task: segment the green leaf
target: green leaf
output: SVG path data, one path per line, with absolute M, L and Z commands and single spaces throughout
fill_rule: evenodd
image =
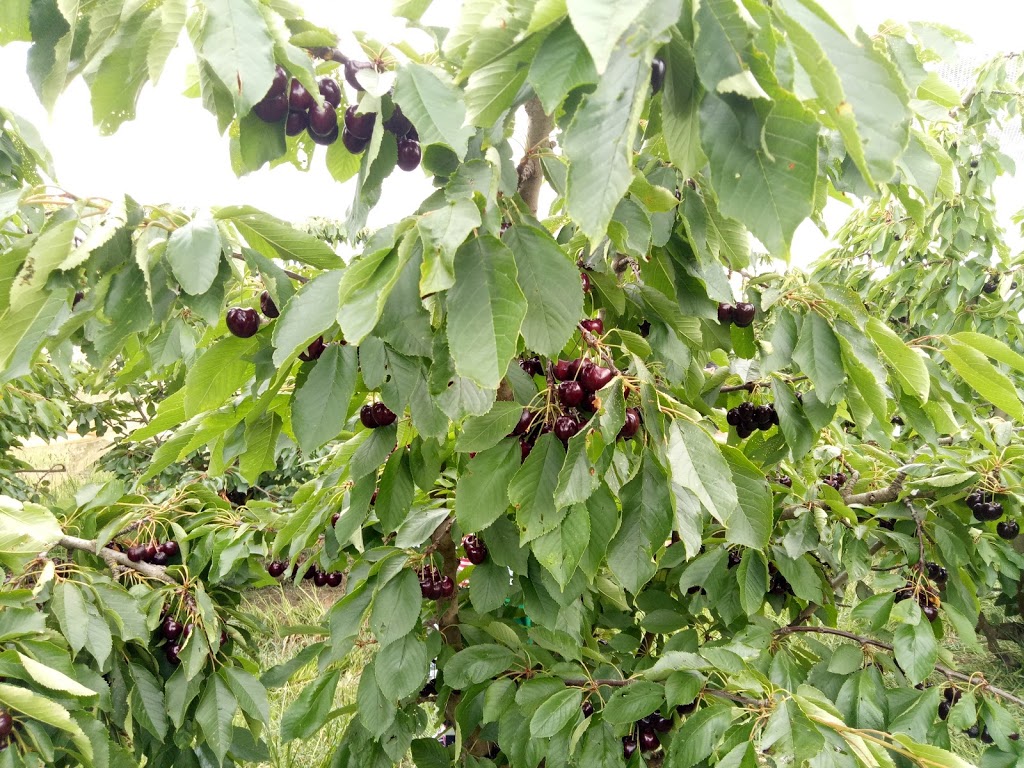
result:
M 466 688 L 471 685 L 485 681 L 509 669 L 516 659 L 516 655 L 507 648 L 492 644 L 481 644 L 459 651 L 443 665 L 444 683 L 457 690 Z
M 565 517 L 567 509 L 555 507 L 554 493 L 557 486 L 559 473 L 565 458 L 565 450 L 552 432 L 540 436 L 526 460 L 508 485 L 508 497 L 515 511 L 522 545 L 556 528 Z
M 64 533 L 57 519 L 46 507 L 32 503 L 22 503 L 6 496 L 0 495 L 0 557 L 15 555 L 36 555 L 51 549 Z
M 326 721 L 329 714 L 334 708 L 334 698 L 341 672 L 339 668 L 322 675 L 305 687 L 299 695 L 286 709 L 281 720 L 281 742 L 286 743 L 295 739 L 309 738 L 319 730 Z M 363 678 L 372 681 L 374 676 L 369 665 L 363 669 Z
M 411 633 L 396 641 L 382 648 L 375 658 L 374 669 L 376 680 L 382 694 L 391 700 L 396 702 L 420 690 L 426 681 L 430 659 L 428 655 L 426 643 Z
M 516 225 L 507 230 L 503 236 L 503 241 L 513 252 L 517 269 L 517 281 L 527 300 L 527 310 L 522 326 L 522 333 L 528 348 L 544 356 L 556 356 L 571 338 L 583 313 L 583 291 L 578 269 L 546 231 L 528 225 Z
M 67 675 L 19 652 L 15 651 L 18 659 L 28 675 L 37 683 L 50 690 L 59 691 L 80 697 L 90 697 L 98 695 L 96 691 L 86 687 Z
M 559 586 L 564 590 L 572 578 L 589 544 L 591 531 L 589 513 L 583 504 L 573 506 L 557 528 L 533 540 L 531 546 L 537 560 L 555 579 Z
M 710 92 L 738 94 L 750 99 L 768 99 L 767 95 L 746 64 L 753 58 L 752 41 L 758 25 L 738 0 L 703 0 L 697 7 L 694 15 L 696 67 L 704 87 Z
M 249 206 L 222 207 L 215 212 L 215 219 L 232 223 L 253 248 L 268 257 L 276 257 L 289 261 L 295 261 L 325 270 L 336 269 L 344 263 L 327 243 L 306 232 L 294 228 L 288 224 L 264 212 Z
M 642 60 L 623 51 L 616 53 L 594 92 L 589 95 L 577 112 L 563 139 L 563 147 L 569 160 L 567 203 L 568 211 L 583 233 L 593 242 L 604 236 L 616 208 L 632 182 L 632 154 L 640 110 L 644 102 L 649 81 L 649 71 Z M 622 7 L 618 0 L 606 0 L 609 4 Z
M 700 427 L 684 420 L 676 420 L 670 429 L 668 451 L 667 455 L 673 481 L 693 494 L 704 508 L 725 526 L 739 503 L 736 488 L 729 465 L 715 441 Z
M 419 619 L 422 598 L 419 583 L 414 571 L 406 568 L 388 582 L 375 596 L 369 622 L 371 630 L 382 647 L 407 635 L 416 625 Z
M 343 428 L 347 419 L 349 404 L 354 394 L 358 368 L 357 353 L 355 347 L 331 344 L 315 364 L 309 375 L 296 390 L 291 400 L 292 426 L 300 448 L 308 454 L 337 436 Z
M 837 392 L 843 384 L 845 379 L 839 342 L 827 320 L 816 312 L 810 311 L 804 318 L 793 354 L 793 359 L 814 385 L 819 399 L 825 403 L 835 402 Z
M 708 758 L 731 723 L 732 717 L 729 708 L 724 706 L 713 706 L 700 709 L 685 719 L 673 738 L 666 760 L 666 765 L 672 768 L 692 768 Z
M 497 389 L 516 351 L 519 333 L 527 311 L 526 299 L 517 283 L 517 272 L 514 254 L 495 237 L 483 236 L 469 241 L 458 250 L 455 257 L 455 283 L 447 295 L 448 317 L 446 326 L 450 350 L 458 373 L 486 389 Z
M 570 440 L 564 464 L 560 471 L 554 497 L 556 505 L 562 507 L 584 503 L 600 485 L 600 478 L 587 452 L 587 433 L 582 431 Z
M 957 342 L 950 337 L 941 353 L 963 380 L 989 402 L 1001 409 L 1019 422 L 1024 420 L 1024 410 L 1019 395 L 1012 382 L 989 362 L 982 353 L 973 347 Z
M 554 736 L 579 715 L 582 702 L 582 691 L 574 688 L 569 688 L 557 693 L 547 699 L 536 709 L 530 722 L 530 730 L 534 738 L 546 738 Z
M 259 335 L 245 339 L 233 336 L 225 337 L 210 347 L 188 371 L 185 381 L 184 411 L 188 418 L 221 405 L 254 375 L 255 366 L 251 359 L 260 346 L 261 341 Z
M 448 750 L 435 738 L 420 738 L 412 741 L 411 754 L 416 768 L 449 768 L 452 764 L 451 757 Z
M 163 691 L 161 684 L 152 672 L 138 664 L 133 663 L 128 666 L 133 684 L 128 693 L 134 716 L 146 730 L 159 740 L 163 740 L 166 736 L 168 728 L 166 705 Z
M 528 70 L 524 63 L 532 57 L 532 50 L 538 46 L 535 39 L 527 39 L 522 47 L 471 73 L 465 88 L 465 100 L 467 112 L 467 122 L 471 125 L 489 128 L 499 122 L 505 112 L 511 108 L 528 75 Z
M 608 699 L 603 711 L 603 719 L 607 722 L 617 725 L 623 725 L 635 722 L 659 709 L 664 702 L 665 694 L 663 686 L 657 683 L 642 680 L 617 689 Z
M 618 532 L 610 543 L 607 558 L 609 566 L 624 588 L 635 594 L 652 578 L 657 569 L 654 559 L 655 553 L 660 550 L 671 533 L 674 507 L 669 481 L 664 469 L 656 460 L 653 452 L 646 452 L 639 473 L 621 489 L 622 521 Z
M 758 469 L 741 451 L 730 446 L 722 446 L 721 450 L 729 465 L 738 494 L 738 505 L 725 521 L 727 542 L 762 550 L 767 549 L 773 525 L 773 511 L 772 496 L 763 471 Z
M 870 317 L 865 330 L 877 346 L 903 389 L 914 396 L 924 404 L 928 401 L 930 381 L 925 362 L 919 354 L 905 345 L 903 341 L 881 320 L 876 317 Z
M 206 11 L 198 53 L 205 60 L 227 90 L 232 94 L 237 114 L 244 115 L 267 94 L 274 76 L 273 41 L 262 14 L 250 0 L 205 0 Z
M 479 531 L 485 529 L 506 512 L 509 505 L 508 491 L 511 480 L 520 469 L 521 449 L 518 440 L 502 440 L 497 446 L 480 452 L 470 460 L 465 471 L 459 476 L 455 497 L 455 511 L 460 527 L 466 531 Z
M 56 617 L 61 630 L 75 654 L 79 653 L 86 645 L 88 632 L 88 623 L 83 621 L 81 617 L 87 615 L 87 605 L 81 589 L 73 580 L 61 580 L 54 586 L 54 595 L 50 605 Z M 7 520 L 0 524 L 0 531 L 10 530 L 5 524 Z M 4 510 L 0 506 L 0 521 Z M 42 551 L 42 548 L 35 548 L 35 552 Z
M 27 254 L 23 263 L 11 282 L 7 299 L 11 310 L 25 310 L 32 306 L 35 301 L 44 299 L 43 292 L 49 277 L 65 260 L 71 251 L 74 233 L 79 223 L 75 218 L 63 222 L 51 223 L 33 243 Z M 5 335 L 10 330 L 5 324 Z
M 626 3 L 615 0 L 567 0 L 566 6 L 574 27 L 593 58 L 597 73 L 604 74 L 613 52 L 624 34 L 630 26 L 644 11 L 650 0 L 636 0 Z
M 399 70 L 395 84 L 394 102 L 400 106 L 404 115 L 415 125 L 420 138 L 421 145 L 442 144 L 452 149 L 460 160 L 464 159 L 472 128 L 465 124 L 466 108 L 461 92 L 442 70 L 411 62 Z
M 597 81 L 597 74 L 593 61 L 584 44 L 569 21 L 565 20 L 545 38 L 532 61 L 528 77 L 546 113 L 553 114 L 570 91 L 579 86 Z
M 480 452 L 491 448 L 510 434 L 517 424 L 524 410 L 521 405 L 513 402 L 496 401 L 489 412 L 481 416 L 468 418 L 463 424 L 456 439 L 456 450 L 460 452 Z
M 916 625 L 904 624 L 898 627 L 893 638 L 896 660 L 912 684 L 916 684 L 926 680 L 933 670 L 938 656 L 938 647 L 931 623 L 922 617 Z
M 280 434 L 282 425 L 281 417 L 276 413 L 271 412 L 263 415 L 258 420 L 247 422 L 245 430 L 245 451 L 239 458 L 239 473 L 248 483 L 257 484 L 261 473 L 275 470 L 278 438 Z
M 953 339 L 963 344 L 974 348 L 988 356 L 1011 367 L 1019 372 L 1024 373 L 1024 357 L 1017 353 L 1006 344 L 998 339 L 981 333 L 965 331 L 951 335 Z
M 273 333 L 274 354 L 273 361 L 275 365 L 281 366 L 294 360 L 297 354 L 305 349 L 310 342 L 333 325 L 337 317 L 339 302 L 339 287 L 342 273 L 338 270 L 323 273 L 302 287 L 281 311 L 281 316 L 274 322 Z
M 86 760 L 91 762 L 93 757 L 93 746 L 80 726 L 71 716 L 67 709 L 50 699 L 25 688 L 0 682 L 0 703 L 9 709 L 69 734 L 76 747 Z
M 894 733 L 892 738 L 903 746 L 910 754 L 919 759 L 920 764 L 927 765 L 940 765 L 946 768 L 975 768 L 974 764 L 949 751 L 933 745 L 917 743 L 909 735 Z
M 242 711 L 250 717 L 263 722 L 268 722 L 270 716 L 268 695 L 266 689 L 258 679 L 245 670 L 235 666 L 224 666 L 220 672 Z
M 754 106 L 735 97 L 726 99 L 710 93 L 705 95 L 700 112 L 702 146 L 708 157 L 714 189 L 718 194 L 721 213 L 741 222 L 773 253 L 786 255 L 796 227 L 812 213 L 818 169 L 818 124 L 797 99 L 780 92 L 772 95 L 774 100 L 767 115 L 762 119 Z M 752 130 L 759 139 L 749 137 Z
M 268 123 L 259 118 L 255 113 L 250 112 L 239 119 L 237 131 L 237 163 L 235 163 L 236 153 L 232 153 L 234 169 L 237 175 L 241 176 L 255 171 L 285 154 L 287 147 L 283 122 Z
M 776 6 L 800 63 L 808 74 L 823 111 L 823 121 L 837 128 L 852 159 L 869 185 L 889 181 L 896 171 L 896 162 L 909 142 L 910 120 L 909 97 L 894 65 L 883 56 L 865 32 L 858 27 L 853 39 L 812 0 L 786 0 Z

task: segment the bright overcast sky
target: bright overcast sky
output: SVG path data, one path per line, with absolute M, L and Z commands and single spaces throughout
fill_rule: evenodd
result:
M 88 90 L 79 78 L 60 99 L 52 116 L 46 116 L 24 74 L 27 45 L 18 44 L 0 48 L 0 103 L 36 123 L 54 156 L 60 183 L 74 193 L 113 197 L 125 192 L 146 203 L 167 202 L 187 207 L 248 203 L 290 220 L 301 221 L 313 215 L 343 219 L 352 195 L 352 184 L 337 185 L 324 170 L 322 159 L 314 160 L 314 170 L 305 174 L 284 166 L 236 179 L 230 168 L 227 139 L 217 135 L 213 116 L 196 100 L 181 97 L 189 50 L 178 50 L 156 88 L 146 87 L 141 97 L 136 121 L 125 123 L 113 137 L 100 137 L 92 124 Z M 824 4 L 840 19 L 854 21 L 872 32 L 886 19 L 931 21 L 947 24 L 968 33 L 984 54 L 1020 50 L 1024 10 L 1011 10 L 1017 3 L 998 0 L 825 0 Z M 404 30 L 404 21 L 390 17 L 390 2 L 347 2 L 343 0 L 294 0 L 305 9 L 308 18 L 343 35 L 342 49 L 355 50 L 355 41 L 344 33 L 357 28 L 389 42 L 421 34 Z M 385 182 L 383 199 L 368 223 L 381 226 L 409 213 L 431 190 L 425 176 L 419 171 L 408 174 L 398 172 Z M 819 254 L 826 241 L 807 223 L 800 231 L 795 249 L 799 261 Z M 457 17 L 460 0 L 436 0 L 425 22 L 448 27 Z M 1010 179 L 1000 185 L 1010 211 L 1024 206 L 1024 184 Z

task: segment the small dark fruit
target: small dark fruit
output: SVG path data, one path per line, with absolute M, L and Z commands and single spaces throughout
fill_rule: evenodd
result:
M 525 359 L 521 359 L 519 363 L 522 370 L 531 376 L 540 376 L 544 375 L 544 368 L 538 356 Z
M 0 738 L 7 738 L 12 733 L 14 724 L 12 715 L 7 710 L 0 710 Z
M 286 135 L 293 137 L 298 135 L 308 128 L 308 113 L 304 112 L 290 111 L 287 118 L 285 129 Z
M 576 407 L 580 405 L 584 399 L 585 393 L 580 383 L 575 381 L 564 381 L 558 385 L 557 391 L 560 402 L 567 407 Z
M 328 136 L 338 128 L 337 114 L 335 108 L 328 103 L 321 105 L 315 105 L 309 109 L 309 129 L 311 133 L 321 136 Z
M 285 93 L 290 80 L 285 70 L 278 64 L 275 69 L 275 75 L 270 88 L 265 96 L 266 97 L 281 95 Z
M 639 736 L 639 747 L 642 752 L 651 752 L 657 750 L 660 746 L 658 738 L 654 730 L 648 729 L 641 729 Z
M 281 577 L 285 573 L 286 565 L 283 561 L 272 561 L 267 567 L 269 575 L 275 578 Z
M 734 321 L 735 313 L 735 307 L 729 303 L 719 303 L 718 308 L 718 321 L 724 325 L 728 325 Z
M 728 554 L 727 567 L 729 568 L 733 568 L 737 566 L 741 563 L 742 559 L 742 553 L 737 550 L 730 550 Z
M 275 123 L 285 118 L 288 113 L 288 95 L 285 93 L 274 95 L 270 95 L 266 96 L 252 108 L 257 117 L 266 123 Z
M 340 106 L 342 95 L 341 87 L 337 81 L 328 77 L 323 77 L 318 80 L 318 89 L 326 102 L 337 108 Z
M 978 738 L 981 732 L 980 728 L 976 723 L 969 728 L 963 732 L 970 738 Z
M 329 576 L 327 572 L 322 571 L 318 570 L 313 578 L 313 582 L 316 587 L 323 587 L 327 585 Z
M 247 308 L 240 308 L 236 307 L 228 310 L 226 317 L 226 324 L 229 332 L 238 337 L 245 338 L 253 337 L 259 329 L 259 316 L 255 309 Z
M 155 542 L 151 542 L 146 544 L 144 550 L 144 558 L 142 558 L 148 562 L 151 562 L 156 555 L 158 551 L 157 545 Z
M 958 688 L 951 686 L 944 689 L 943 693 L 945 700 L 951 704 L 956 704 L 960 699 L 962 695 L 962 691 Z
M 578 365 L 575 366 L 576 370 L 573 370 L 574 364 L 579 361 L 560 360 L 556 361 L 553 367 L 553 373 L 555 378 L 560 381 L 566 381 L 574 378 L 575 374 L 578 369 Z
M 159 549 L 169 557 L 177 556 L 180 552 L 180 547 L 177 541 L 169 540 L 160 544 Z
M 948 716 L 951 709 L 951 704 L 947 701 L 941 701 L 938 706 L 938 715 L 940 719 L 945 720 Z
M 181 635 L 183 631 L 183 625 L 172 617 L 167 616 L 161 626 L 161 632 L 164 638 L 171 641 L 177 640 Z
M 304 580 L 311 580 L 315 578 L 319 571 L 319 570 L 315 564 L 309 566 L 307 570 L 304 572 L 303 577 Z
M 592 286 L 591 281 L 589 277 L 586 272 L 581 272 L 581 281 L 584 293 L 590 293 Z
M 533 444 L 525 439 L 520 439 L 521 453 L 521 463 L 525 461 L 529 455 L 532 450 Z
M 381 402 L 373 404 L 373 413 L 378 425 L 384 427 L 391 425 L 396 421 L 397 415 Z
M 397 146 L 398 155 L 397 164 L 400 169 L 407 172 L 415 170 L 420 164 L 422 155 L 419 142 L 408 137 L 399 140 Z
M 83 291 L 76 291 L 73 298 L 72 307 L 73 309 L 83 300 L 85 295 Z
M 639 430 L 641 421 L 639 409 L 632 407 L 628 407 L 625 412 L 625 418 L 624 423 L 618 434 L 619 438 L 628 440 L 636 436 Z
M 327 574 L 327 585 L 333 588 L 341 587 L 343 577 L 342 573 L 337 571 L 332 571 Z
M 609 369 L 594 365 L 591 365 L 581 372 L 580 381 L 583 387 L 592 392 L 597 392 L 611 382 L 615 376 L 615 372 Z
M 335 143 L 339 136 L 339 130 L 337 125 L 332 132 L 325 136 L 320 135 L 311 130 L 307 133 L 315 144 L 323 146 L 329 146 Z
M 299 359 L 305 362 L 307 362 L 319 359 L 322 355 L 326 348 L 322 335 L 311 343 L 304 352 L 299 354 Z
M 166 553 L 161 550 L 157 550 L 153 556 L 148 559 L 148 562 L 160 566 L 166 566 L 168 563 L 170 558 Z
M 455 585 L 453 579 L 449 576 L 444 576 L 439 583 L 440 589 L 440 597 L 449 598 L 453 596 L 455 592 Z
M 584 717 L 587 718 L 591 717 L 594 713 L 594 707 L 592 703 L 588 700 L 583 702 L 581 709 Z
M 655 714 L 651 723 L 652 726 L 656 732 L 667 733 L 672 729 L 672 719 L 663 717 L 659 714 Z
M 360 154 L 365 150 L 369 142 L 369 139 L 361 139 L 355 136 L 346 128 L 341 133 L 342 142 L 348 151 L 352 154 Z
M 359 139 L 366 140 L 370 140 L 375 124 L 377 115 L 373 112 L 358 113 L 358 104 L 352 104 L 346 110 L 344 118 L 344 124 L 346 129 L 355 137 Z
M 131 562 L 142 562 L 145 558 L 146 551 L 144 546 L 136 545 L 128 548 L 126 555 Z
M 360 410 L 360 420 L 363 426 L 372 429 L 374 429 L 381 425 L 377 424 L 372 405 L 366 404 Z
M 357 81 L 356 74 L 358 71 L 372 68 L 372 64 L 368 62 L 362 62 L 349 59 L 344 66 L 344 76 L 349 85 L 356 90 L 361 92 L 365 90 L 363 86 Z
M 971 159 L 969 164 L 971 168 L 977 168 L 979 165 L 979 160 L 976 158 L 972 159 Z
M 574 417 L 566 415 L 558 417 L 555 422 L 554 429 L 555 436 L 564 443 L 566 443 L 579 432 L 581 425 Z
M 993 743 L 994 740 L 992 736 L 988 733 L 987 729 L 982 729 L 982 730 L 979 736 L 979 739 L 982 743 L 989 744 Z
M 998 277 L 990 277 L 983 286 L 982 290 L 984 293 L 989 294 L 995 293 L 998 289 L 999 285 Z
M 384 123 L 384 128 L 398 138 L 402 138 L 408 135 L 413 129 L 412 123 L 404 115 L 398 105 L 395 105 L 392 114 Z
M 750 303 L 740 302 L 735 305 L 733 313 L 733 321 L 737 327 L 744 328 L 750 326 L 754 320 L 755 312 L 754 306 Z
M 268 291 L 264 290 L 261 294 L 260 301 L 261 310 L 264 315 L 269 318 L 275 318 L 279 317 L 280 313 L 276 305 Z
M 666 62 L 660 57 L 656 57 L 652 60 L 651 71 L 651 76 L 650 81 L 653 94 L 657 94 L 661 91 L 664 84 L 666 69 Z
M 182 647 L 176 643 L 172 643 L 165 646 L 165 654 L 167 659 L 171 664 L 176 665 L 180 663 L 179 655 Z
M 526 434 L 532 424 L 534 417 L 533 413 L 528 409 L 524 409 L 517 424 L 514 428 L 511 434 L 514 436 L 521 436 Z
M 1020 526 L 1016 520 L 1005 520 L 997 524 L 997 534 L 1002 538 L 1006 540 L 1013 540 L 1020 534 Z
M 604 331 L 603 321 L 599 318 L 593 319 L 585 319 L 580 322 L 581 327 L 590 333 L 596 336 L 602 335 Z
M 289 109 L 292 111 L 305 111 L 309 110 L 315 105 L 315 101 L 313 97 L 298 79 L 292 78 L 289 91 Z
M 925 605 L 922 609 L 925 616 L 930 622 L 934 622 L 938 617 L 939 613 L 938 609 L 933 605 Z
M 637 750 L 637 740 L 632 736 L 625 736 L 623 739 L 623 752 L 624 758 L 628 760 Z

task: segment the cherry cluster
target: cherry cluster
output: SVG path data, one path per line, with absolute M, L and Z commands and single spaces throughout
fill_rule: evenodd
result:
M 847 475 L 842 471 L 824 476 L 821 478 L 823 483 L 839 491 L 844 487 L 848 479 Z
M 175 665 L 180 664 L 180 654 L 183 645 L 195 629 L 195 624 L 191 622 L 183 623 L 175 617 L 169 614 L 165 614 L 159 629 L 160 635 L 167 641 L 164 647 L 165 656 L 170 664 Z M 225 630 L 221 630 L 220 645 L 222 648 L 228 641 L 228 636 Z
M 1001 503 L 995 500 L 993 495 L 976 489 L 966 497 L 965 502 L 972 511 L 974 518 L 981 522 L 997 520 L 1002 517 L 1004 511 Z
M 769 593 L 778 596 L 784 596 L 792 593 L 792 587 L 788 581 L 777 568 L 774 563 L 769 563 Z
M 9 711 L 5 709 L 0 709 L 0 751 L 4 750 L 8 746 L 10 738 L 14 728 L 14 721 L 13 717 Z
M 315 587 L 323 587 L 328 586 L 334 588 L 340 587 L 343 581 L 343 574 L 338 571 L 326 571 L 319 568 L 315 565 L 310 565 L 303 575 L 303 580 L 312 580 Z
M 455 584 L 451 577 L 443 576 L 436 566 L 431 565 L 417 571 L 422 597 L 428 600 L 437 600 L 443 598 L 451 598 L 455 593 Z
M 948 580 L 948 572 L 946 568 L 934 562 L 928 561 L 925 565 L 926 572 L 930 580 L 940 587 L 944 586 Z
M 469 534 L 463 538 L 462 543 L 468 560 L 475 565 L 479 565 L 485 561 L 488 554 L 488 550 L 485 544 L 474 534 Z
M 167 565 L 171 558 L 178 555 L 180 551 L 179 544 L 172 539 L 161 543 L 153 541 L 146 544 L 137 543 L 127 549 L 126 554 L 129 560 L 133 562 L 144 562 L 161 566 Z
M 738 406 L 729 409 L 726 415 L 727 423 L 736 428 L 736 434 L 741 439 L 745 439 L 758 430 L 767 431 L 779 424 L 779 417 L 773 403 L 756 405 L 746 400 Z
M 254 106 L 253 111 L 263 122 L 276 123 L 285 118 L 285 131 L 288 136 L 297 136 L 305 130 L 314 142 L 321 145 L 332 145 L 339 136 L 337 109 L 340 105 L 342 96 L 341 86 L 334 80 L 326 77 L 318 79 L 318 89 L 323 99 L 323 105 L 318 105 L 312 94 L 295 78 L 289 79 L 284 69 L 278 65 L 271 87 L 260 102 Z
M 624 757 L 628 760 L 638 749 L 643 753 L 651 753 L 661 748 L 657 733 L 666 733 L 672 729 L 672 720 L 664 717 L 658 713 L 654 713 L 643 718 L 635 724 L 634 732 L 624 736 L 622 740 Z
M 388 426 L 394 423 L 397 417 L 396 414 L 380 401 L 376 403 L 364 405 L 360 410 L 360 420 L 363 425 L 370 429 L 374 429 Z
M 718 304 L 718 310 L 717 314 L 719 322 L 723 325 L 735 324 L 738 328 L 746 328 L 752 324 L 755 316 L 755 308 L 751 303 L 740 302 L 735 305 L 723 302 Z
M 397 144 L 397 166 L 404 171 L 412 171 L 418 167 L 422 156 L 418 133 L 415 128 L 396 104 L 392 114 L 383 124 L 384 129 L 395 136 Z M 376 119 L 376 113 L 357 114 L 354 104 L 347 109 L 345 119 L 345 133 L 349 133 L 357 140 L 359 135 L 365 135 L 365 141 L 358 150 L 353 150 L 343 132 L 342 138 L 346 147 L 355 154 L 362 151 L 371 136 Z M 344 64 L 344 75 L 347 82 L 357 91 L 361 92 L 365 90 L 357 78 L 356 73 L 360 70 L 374 67 L 370 62 L 361 62 L 349 59 Z M 350 113 L 354 124 L 350 124 Z
M 895 590 L 895 603 L 910 599 L 916 599 L 925 616 L 929 621 L 933 622 L 939 617 L 939 607 L 941 602 L 938 596 L 930 587 L 918 585 L 908 580 L 904 586 Z

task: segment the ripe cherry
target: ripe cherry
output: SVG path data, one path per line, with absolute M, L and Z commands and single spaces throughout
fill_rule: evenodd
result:
M 352 154 L 359 154 L 364 151 L 369 142 L 367 139 L 360 139 L 355 137 L 347 128 L 342 131 L 342 141 L 347 150 Z
M 553 367 L 553 374 L 556 379 L 560 381 L 566 381 L 574 378 L 575 372 L 570 370 L 574 361 L 562 360 L 561 359 L 556 361 Z
M 128 548 L 126 555 L 131 562 L 140 562 L 144 560 L 146 552 L 145 547 L 140 545 L 135 545 Z
M 349 85 L 356 90 L 361 92 L 365 90 L 355 76 L 358 71 L 372 68 L 372 64 L 368 62 L 355 61 L 350 59 L 344 64 L 344 76 Z
M 265 97 L 253 107 L 253 112 L 263 121 L 269 123 L 275 123 L 283 119 L 288 113 L 288 97 L 286 93 Z
M 386 427 L 395 422 L 397 417 L 395 413 L 382 403 L 378 402 L 373 405 L 373 413 L 378 425 L 382 427 Z
M 309 109 L 309 129 L 312 134 L 323 136 L 328 136 L 338 128 L 337 114 L 335 108 L 328 103 L 321 105 L 315 105 Z
M 177 541 L 169 540 L 162 543 L 158 548 L 169 557 L 177 556 L 180 552 L 180 547 Z
M 415 170 L 420 165 L 422 154 L 419 142 L 407 137 L 398 141 L 397 147 L 398 153 L 397 164 L 400 169 L 407 172 Z
M 275 69 L 275 75 L 270 88 L 264 98 L 284 94 L 289 83 L 289 79 L 285 70 L 278 64 Z
M 168 555 L 161 550 L 157 550 L 151 558 L 147 560 L 154 565 L 162 566 L 166 566 L 170 559 Z
M 360 421 L 366 428 L 374 429 L 381 425 L 379 425 L 374 415 L 373 406 L 368 404 L 360 408 Z
M 325 587 L 328 583 L 328 573 L 323 571 L 318 570 L 313 579 L 314 585 L 317 587 Z
M 299 359 L 305 362 L 307 362 L 319 359 L 325 350 L 326 346 L 321 335 L 316 339 L 307 347 L 305 351 L 299 354 Z
M 384 123 L 384 128 L 398 138 L 406 137 L 412 131 L 413 127 L 408 118 L 404 116 L 399 106 L 395 105 L 391 116 Z
M 933 605 L 926 605 L 922 607 L 923 614 L 930 622 L 934 622 L 938 617 L 939 613 L 938 608 Z
M 626 409 L 624 423 L 617 436 L 622 439 L 631 439 L 638 433 L 641 421 L 639 409 L 631 407 Z
M 308 113 L 304 112 L 290 111 L 287 118 L 285 130 L 287 136 L 293 137 L 298 135 L 308 128 Z
M 323 146 L 329 146 L 335 143 L 339 136 L 339 130 L 337 126 L 328 135 L 322 136 L 309 129 L 308 134 L 315 144 Z
M 744 328 L 751 325 L 755 316 L 755 309 L 753 305 L 748 303 L 740 302 L 735 305 L 733 313 L 733 321 L 737 327 Z
M 624 758 L 628 760 L 636 751 L 637 747 L 637 740 L 632 736 L 625 736 L 622 741 L 623 743 L 623 752 Z
M 641 752 L 651 752 L 657 750 L 660 745 L 656 734 L 653 730 L 647 729 L 641 729 L 639 737 L 639 745 Z
M 733 322 L 735 309 L 733 305 L 729 303 L 719 303 L 717 312 L 718 320 L 722 325 L 727 325 Z
M 596 392 L 604 387 L 611 382 L 615 375 L 614 371 L 595 365 L 591 365 L 581 372 L 580 377 L 580 381 L 583 387 L 592 392 Z
M 255 309 L 247 308 L 240 308 L 236 307 L 228 310 L 226 317 L 226 324 L 229 332 L 238 337 L 244 338 L 248 338 L 256 334 L 259 329 L 259 316 Z
M 650 80 L 653 94 L 660 93 L 664 83 L 666 70 L 666 62 L 660 57 L 655 57 L 652 62 L 651 72 L 651 76 Z
M 527 432 L 532 424 L 534 417 L 533 413 L 528 409 L 524 409 L 518 421 L 511 434 L 514 436 L 522 436 Z
M 584 717 L 588 718 L 593 715 L 594 711 L 594 707 L 592 703 L 588 700 L 583 702 L 581 709 Z
M 333 588 L 340 587 L 343 579 L 342 572 L 332 571 L 327 574 L 327 585 Z
M 305 111 L 309 110 L 315 105 L 315 101 L 313 97 L 298 79 L 292 78 L 290 85 L 289 98 L 289 109 L 292 111 Z
M 525 439 L 520 439 L 521 453 L 521 463 L 525 461 L 529 455 L 532 450 L 533 444 Z
M 261 310 L 266 317 L 271 318 L 275 318 L 279 317 L 280 313 L 268 291 L 264 290 L 261 294 L 260 301 Z
M 179 655 L 182 647 L 176 643 L 165 645 L 165 654 L 167 659 L 172 665 L 176 665 L 180 663 Z
M 591 280 L 585 271 L 581 273 L 581 280 L 584 293 L 590 293 L 592 286 Z
M 997 534 L 1002 538 L 1006 540 L 1013 540 L 1020 534 L 1020 528 L 1018 522 L 1015 520 L 1006 520 L 997 524 Z
M 373 112 L 357 113 L 358 108 L 358 104 L 352 104 L 346 110 L 344 118 L 344 124 L 346 129 L 357 139 L 370 140 L 375 124 L 377 115 Z
M 155 542 L 150 542 L 145 545 L 144 558 L 142 558 L 148 562 L 152 560 L 158 552 L 157 546 Z
M 575 407 L 580 405 L 584 399 L 585 393 L 580 383 L 575 381 L 563 381 L 558 385 L 557 392 L 560 402 L 567 407 Z
M 444 576 L 440 583 L 441 597 L 449 598 L 453 596 L 455 592 L 455 585 L 453 579 L 449 576 Z
M 161 632 L 164 638 L 171 641 L 176 640 L 180 637 L 183 631 L 183 625 L 172 617 L 168 615 L 161 626 Z
M 272 561 L 267 567 L 269 575 L 275 578 L 282 576 L 285 572 L 286 568 L 286 564 L 281 561 Z
M 342 95 L 341 87 L 337 81 L 328 77 L 323 77 L 318 80 L 318 89 L 326 102 L 337 108 L 340 106 Z
M 664 717 L 657 713 L 651 717 L 653 717 L 651 724 L 655 731 L 665 733 L 669 732 L 672 728 L 672 720 Z
M 595 336 L 599 336 L 603 334 L 604 330 L 603 322 L 599 317 L 594 319 L 585 319 L 580 322 L 581 327 Z
M 566 443 L 579 432 L 581 425 L 573 416 L 563 415 L 557 418 L 555 422 L 554 429 L 555 436 L 564 443 Z

